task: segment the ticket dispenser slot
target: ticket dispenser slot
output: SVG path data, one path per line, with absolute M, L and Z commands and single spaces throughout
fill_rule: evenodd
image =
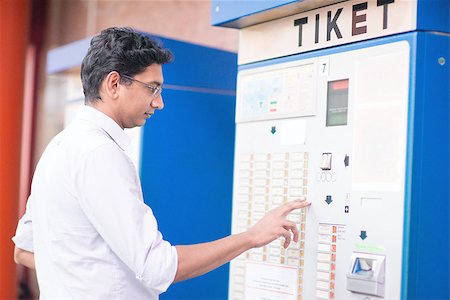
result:
M 377 296 L 384 297 L 385 277 L 385 256 L 363 253 L 354 252 L 351 257 L 351 263 L 349 271 L 347 274 L 347 290 L 356 293 L 368 294 Z

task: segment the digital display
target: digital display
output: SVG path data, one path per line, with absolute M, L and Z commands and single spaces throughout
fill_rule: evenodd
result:
M 348 95 L 349 79 L 344 79 L 342 80 L 332 81 L 328 82 L 327 101 L 327 107 L 326 126 L 336 126 L 347 125 L 348 111 Z

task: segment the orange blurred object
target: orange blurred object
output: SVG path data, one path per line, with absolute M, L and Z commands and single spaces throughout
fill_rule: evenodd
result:
M 13 260 L 13 253 L 14 245 L 10 238 L 14 235 L 17 223 L 19 194 L 19 179 L 23 98 L 25 63 L 25 57 L 29 31 L 31 0 L 2 0 L 0 8 L 0 299 L 17 299 L 17 291 L 16 266 Z

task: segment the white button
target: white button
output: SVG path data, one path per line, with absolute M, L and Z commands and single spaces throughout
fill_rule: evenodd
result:
M 287 251 L 288 257 L 298 257 L 299 255 L 299 251 L 297 250 L 290 249 Z
M 281 204 L 283 201 L 283 196 L 277 195 L 276 196 L 272 196 L 272 202 L 275 204 Z
M 316 282 L 316 287 L 320 289 L 324 289 L 328 290 L 329 288 L 329 282 L 319 281 Z
M 278 245 L 277 246 L 273 246 L 269 247 L 269 253 L 273 255 L 281 255 L 281 250 Z
M 321 233 L 325 234 L 333 232 L 332 231 L 332 226 L 328 224 L 319 224 L 319 227 L 318 232 Z
M 272 188 L 271 194 L 274 195 L 283 195 L 283 189 L 281 188 Z
M 244 290 L 244 286 L 241 284 L 236 284 L 235 283 L 234 288 L 235 291 L 239 291 L 243 292 Z
M 304 166 L 303 162 L 292 162 L 291 165 L 291 169 L 303 169 Z
M 279 257 L 270 255 L 268 258 L 268 262 L 272 263 L 276 263 L 278 264 L 280 263 L 280 259 Z
M 244 275 L 244 269 L 242 268 L 236 268 L 235 270 L 235 274 L 240 275 Z
M 254 194 L 259 195 L 265 194 L 266 193 L 266 189 L 264 188 L 258 187 L 254 189 Z
M 318 234 L 318 239 L 319 243 L 330 243 L 331 241 L 331 236 L 326 234 Z
M 265 197 L 260 195 L 258 195 L 254 197 L 254 203 L 257 204 L 264 204 L 265 202 Z
M 271 156 L 272 160 L 285 160 L 286 156 L 286 154 L 284 153 L 273 153 Z
M 318 261 L 322 261 L 331 262 L 331 254 L 327 253 L 318 253 L 317 255 L 317 259 Z
M 243 179 L 248 179 L 250 176 L 250 172 L 246 170 L 240 170 L 239 177 Z
M 256 212 L 265 212 L 266 208 L 265 210 L 265 205 L 263 204 L 258 204 L 260 203 L 256 204 L 256 202 L 253 208 L 253 211 Z
M 316 293 L 316 297 L 320 299 L 329 299 L 329 296 L 327 291 L 325 291 L 317 290 Z
M 323 170 L 331 170 L 331 166 L 332 154 L 330 153 L 323 153 L 322 155 L 322 159 L 320 168 Z
M 250 259 L 256 261 L 262 261 L 262 257 L 263 259 L 262 255 L 258 254 L 252 254 L 252 252 L 249 256 Z
M 303 193 L 302 189 L 298 188 L 291 188 L 289 192 L 290 192 L 290 196 L 302 196 L 303 194 Z
M 259 171 L 255 171 L 254 173 L 254 177 L 257 178 L 266 178 L 267 176 L 267 171 L 265 170 L 261 171 L 260 169 Z
M 284 184 L 284 180 L 282 179 L 273 179 L 271 182 L 271 183 L 273 187 L 277 186 L 280 187 L 278 186 L 283 186 Z
M 241 195 L 247 195 L 249 192 L 249 188 L 247 187 L 239 187 L 239 189 L 238 193 Z
M 272 169 L 284 169 L 286 166 L 285 162 L 273 162 L 272 165 Z
M 241 154 L 240 157 L 241 160 L 245 161 L 249 161 L 251 157 L 250 156 L 249 154 Z
M 317 275 L 317 279 L 322 280 L 329 280 L 330 278 L 330 273 L 326 272 L 319 272 L 318 270 Z
M 246 227 L 247 223 L 247 219 L 238 219 L 237 224 L 238 227 Z
M 272 178 L 276 179 L 280 179 L 284 178 L 285 173 L 284 171 L 276 170 L 274 172 L 273 170 L 272 177 Z
M 239 259 L 235 259 L 234 261 L 233 259 L 233 263 L 236 268 L 239 267 L 243 268 L 245 265 L 244 261 Z
M 243 210 L 239 210 L 241 211 L 238 211 L 238 218 L 243 219 L 247 218 L 248 216 L 248 211 Z
M 250 168 L 250 163 L 248 162 L 241 162 L 240 165 L 240 169 L 243 170 L 249 170 Z
M 295 160 L 296 161 L 305 159 L 304 158 L 304 153 L 300 153 L 302 152 L 298 153 L 292 153 L 291 156 L 291 160 Z
M 254 165 L 254 169 L 259 170 L 266 170 L 268 166 L 269 165 L 265 162 L 256 162 Z
M 264 186 L 262 187 L 266 186 L 267 182 L 266 183 L 266 179 L 255 179 L 253 183 L 254 186 L 258 186 L 259 187 Z
M 317 270 L 324 271 L 328 271 L 326 272 L 330 271 L 330 264 L 328 263 L 318 262 L 317 265 Z
M 303 175 L 303 171 L 301 170 L 292 170 L 290 174 L 293 177 L 301 178 Z
M 324 244 L 319 243 L 318 246 L 318 251 L 323 252 L 329 252 L 331 251 L 331 247 L 330 245 Z
M 254 160 L 260 161 L 264 161 L 267 160 L 267 154 L 263 153 L 265 154 L 254 154 Z
M 244 277 L 242 276 L 235 276 L 234 279 L 235 283 L 244 283 Z

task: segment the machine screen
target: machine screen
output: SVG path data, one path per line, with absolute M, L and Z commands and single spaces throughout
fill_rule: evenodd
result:
M 348 92 L 349 80 L 347 79 L 342 80 L 332 81 L 328 82 L 327 103 L 327 107 L 326 126 L 332 126 L 347 125 L 348 103 Z

